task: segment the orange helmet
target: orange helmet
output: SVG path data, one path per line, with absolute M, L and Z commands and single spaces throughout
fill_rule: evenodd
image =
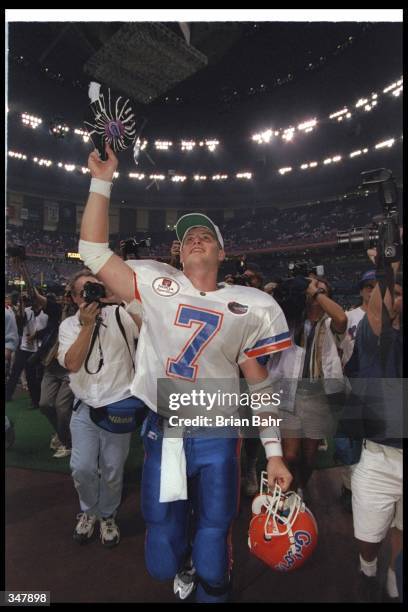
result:
M 260 494 L 255 497 L 252 504 L 253 517 L 250 523 L 248 544 L 252 553 L 272 568 L 279 571 L 290 571 L 298 568 L 303 565 L 313 552 L 317 544 L 318 529 L 315 519 L 300 497 L 293 491 L 284 494 L 277 483 L 272 493 L 269 489 L 266 472 L 262 472 L 260 490 Z

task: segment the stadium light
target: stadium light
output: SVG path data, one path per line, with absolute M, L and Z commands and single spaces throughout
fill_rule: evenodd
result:
M 385 147 L 391 147 L 394 145 L 395 139 L 392 138 L 385 141 L 383 141 L 375 145 L 375 149 L 379 149 Z
M 38 117 L 24 113 L 21 116 L 22 123 L 32 128 L 32 129 L 36 129 L 42 123 L 42 119 Z
M 167 150 L 174 144 L 170 141 L 162 141 L 159 140 L 155 141 L 155 148 L 158 150 Z
M 278 170 L 278 172 L 282 175 L 284 175 L 289 172 L 292 171 L 292 167 L 284 167 Z

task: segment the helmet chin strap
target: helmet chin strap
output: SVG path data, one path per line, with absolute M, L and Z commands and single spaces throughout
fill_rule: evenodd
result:
M 295 522 L 300 511 L 304 505 L 300 497 L 293 491 L 284 495 L 280 486 L 276 483 L 272 493 L 268 485 L 267 473 L 262 471 L 261 480 L 260 493 L 263 498 L 267 511 L 264 526 L 264 535 L 266 540 L 271 540 L 274 535 L 288 535 L 292 554 L 295 554 L 296 550 L 295 538 L 292 530 L 292 526 Z M 285 505 L 289 505 L 289 513 L 287 517 L 281 513 L 286 510 Z M 285 527 L 282 531 L 278 528 L 278 522 Z M 272 524 L 272 532 L 268 528 Z

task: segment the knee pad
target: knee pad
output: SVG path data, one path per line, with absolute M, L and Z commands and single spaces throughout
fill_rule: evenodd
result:
M 199 577 L 199 581 L 197 586 L 196 595 L 195 599 L 197 603 L 224 603 L 228 601 L 231 589 L 231 584 L 229 580 L 225 580 L 221 585 L 216 587 L 212 586 Z

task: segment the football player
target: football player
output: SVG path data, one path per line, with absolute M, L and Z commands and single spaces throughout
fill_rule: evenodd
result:
M 255 358 L 288 348 L 291 343 L 285 317 L 273 298 L 253 288 L 217 284 L 218 269 L 225 256 L 223 240 L 218 227 L 205 215 L 193 213 L 180 218 L 175 229 L 181 243 L 180 256 L 183 272 L 160 262 L 144 260 L 123 261 L 108 248 L 109 201 L 113 175 L 119 165 L 115 153 L 106 145 L 107 160 L 103 162 L 96 151 L 90 154 L 88 164 L 92 177 L 90 192 L 82 219 L 79 251 L 85 263 L 99 279 L 127 304 L 129 312 L 143 312 L 143 320 L 138 345 L 136 374 L 131 391 L 151 409 L 144 426 L 145 460 L 142 481 L 142 510 L 147 526 L 145 553 L 147 568 L 150 574 L 160 580 L 172 579 L 182 568 L 189 548 L 189 518 L 194 507 L 194 530 L 192 544 L 192 559 L 195 575 L 197 602 L 227 602 L 230 585 L 231 558 L 229 541 L 232 521 L 237 511 L 239 480 L 239 437 L 209 435 L 176 437 L 175 429 L 171 431 L 168 420 L 157 411 L 158 379 L 182 382 L 185 386 L 201 379 L 226 379 L 239 390 L 239 366 L 247 380 L 251 393 L 273 394 L 265 368 Z M 283 460 L 278 427 L 266 427 L 259 432 L 266 453 L 268 480 L 271 487 L 277 482 L 285 492 L 293 479 Z M 278 416 L 272 402 L 268 413 Z

